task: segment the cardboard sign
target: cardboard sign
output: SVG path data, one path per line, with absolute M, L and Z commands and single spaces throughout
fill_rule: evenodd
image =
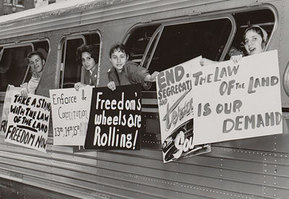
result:
M 141 85 L 137 84 L 135 85 L 119 86 L 115 91 L 111 91 L 108 87 L 100 88 L 95 88 L 93 89 L 90 114 L 89 123 L 85 144 L 85 149 L 116 149 L 133 150 L 140 149 L 140 139 L 141 117 Z
M 12 96 L 8 118 L 8 122 L 7 127 L 5 133 L 5 142 L 7 142 L 34 149 L 39 151 L 46 152 L 47 141 L 49 128 L 50 108 L 51 108 L 50 99 L 42 96 L 35 95 L 29 94 L 27 98 L 21 96 L 19 92 L 15 91 Z
M 278 55 L 276 50 L 254 55 L 244 57 L 237 63 L 230 61 L 222 62 L 198 68 L 193 75 L 195 115 L 195 127 L 196 136 L 195 134 L 194 144 L 200 144 L 217 142 L 262 136 L 277 134 L 282 133 L 281 101 L 279 72 L 278 59 Z
M 194 137 L 193 102 L 192 68 L 196 65 L 200 65 L 200 61 L 201 57 L 199 57 L 161 72 L 159 74 L 157 78 L 157 96 L 159 111 L 159 116 L 161 131 L 161 136 L 163 156 L 163 161 L 166 163 L 191 154 L 196 153 L 200 148 L 193 144 Z
M 74 88 L 50 90 L 50 94 L 52 109 L 53 135 L 53 145 L 72 145 L 83 146 L 84 144 L 88 123 L 90 110 L 91 96 L 93 86 L 85 86 L 78 91 Z

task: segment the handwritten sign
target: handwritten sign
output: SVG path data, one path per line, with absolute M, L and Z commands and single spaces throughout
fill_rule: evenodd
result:
M 14 92 L 12 96 L 13 96 L 11 101 L 10 108 L 8 116 L 8 121 L 7 128 L 5 132 L 5 142 L 7 142 L 19 145 L 40 151 L 46 152 L 48 133 L 49 128 L 50 108 L 51 108 L 50 99 L 45 97 L 29 94 L 28 97 L 22 97 L 18 92 Z
M 77 91 L 73 88 L 61 89 L 50 90 L 50 95 L 52 107 L 53 137 L 53 145 L 72 145 L 83 146 L 84 143 L 88 124 L 91 100 L 92 86 L 86 86 Z
M 0 132 L 4 134 L 7 128 L 8 118 L 8 116 L 10 108 L 11 101 L 13 96 L 13 92 L 16 91 L 20 92 L 21 88 L 19 87 L 15 87 L 12 85 L 8 85 L 7 89 L 6 90 L 2 113 L 1 120 Z
M 200 149 L 193 144 L 194 137 L 193 102 L 194 104 L 193 95 L 192 68 L 196 65 L 200 65 L 200 61 L 201 57 L 199 57 L 161 72 L 160 72 L 157 78 L 157 95 L 159 111 L 159 117 L 161 130 L 161 134 L 163 157 L 163 162 L 169 162 L 188 155 Z
M 141 117 L 141 86 L 138 84 L 134 85 L 120 86 L 114 91 L 112 91 L 106 87 L 102 88 L 95 88 L 93 89 L 90 115 L 88 129 L 85 144 L 85 149 L 116 149 L 133 150 L 140 149 L 140 139 Z
M 281 103 L 280 84 L 278 60 L 278 55 L 276 50 L 254 55 L 244 57 L 237 63 L 230 61 L 223 62 L 203 67 L 199 67 L 199 71 L 193 73 L 194 96 L 196 133 L 194 144 L 200 144 L 247 138 L 269 135 L 278 134 L 282 133 Z

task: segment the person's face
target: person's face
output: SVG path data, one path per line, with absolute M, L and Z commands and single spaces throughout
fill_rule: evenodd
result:
M 96 64 L 95 60 L 93 59 L 95 58 L 92 58 L 90 53 L 86 52 L 82 52 L 81 56 L 82 62 L 83 67 L 87 70 L 91 70 Z
M 116 50 L 111 54 L 110 61 L 115 69 L 120 72 L 123 68 L 125 64 L 128 59 L 128 56 L 125 54 L 126 53 L 119 50 Z
M 32 55 L 30 59 L 29 57 L 29 64 L 31 68 L 32 73 L 40 73 L 43 69 L 45 62 L 45 60 L 42 60 L 40 56 L 38 55 Z
M 250 31 L 246 32 L 245 39 L 245 48 L 249 56 L 250 55 L 257 54 L 263 52 L 263 44 L 262 46 L 263 40 L 260 34 L 259 34 L 253 30 L 248 30 Z

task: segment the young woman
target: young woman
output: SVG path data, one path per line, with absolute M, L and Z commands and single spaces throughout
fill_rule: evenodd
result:
M 247 55 L 251 55 L 260 53 L 265 51 L 265 49 L 267 42 L 267 33 L 264 29 L 257 25 L 254 25 L 247 28 L 244 33 L 244 45 Z
M 265 47 L 266 47 L 268 37 L 267 33 L 264 29 L 257 25 L 251 25 L 253 26 L 249 26 L 244 32 L 243 38 L 244 40 L 243 45 L 245 49 L 246 50 L 245 55 L 251 55 L 260 53 L 265 51 Z M 218 62 L 214 61 L 208 59 L 204 58 L 202 59 L 201 59 L 200 63 L 202 66 Z M 243 56 L 241 53 L 240 55 L 232 56 L 231 58 L 234 62 L 238 62 L 242 57 Z
M 79 61 L 85 69 L 86 71 L 84 77 L 84 83 L 79 82 L 74 85 L 75 89 L 77 90 L 81 87 L 85 86 L 86 85 L 97 85 L 97 79 L 98 75 L 97 66 L 98 55 L 96 47 L 93 45 L 81 45 L 77 50 L 76 54 Z

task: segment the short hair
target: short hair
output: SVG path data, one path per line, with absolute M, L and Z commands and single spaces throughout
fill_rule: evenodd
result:
M 46 60 L 41 52 L 37 51 L 33 51 L 29 53 L 28 52 L 27 58 L 29 59 L 34 55 L 38 55 L 41 59 L 46 61 Z
M 96 63 L 98 63 L 98 53 L 96 45 L 83 45 L 85 44 L 82 45 L 77 48 L 76 55 L 76 59 L 79 64 L 81 64 L 82 57 L 81 57 L 83 52 L 85 52 L 89 53 Z
M 128 56 L 130 55 L 128 54 L 126 48 L 124 44 L 122 44 L 116 43 L 118 44 L 114 44 L 111 48 L 109 52 L 109 56 L 110 58 L 112 54 L 117 50 L 118 50 L 124 53 Z

